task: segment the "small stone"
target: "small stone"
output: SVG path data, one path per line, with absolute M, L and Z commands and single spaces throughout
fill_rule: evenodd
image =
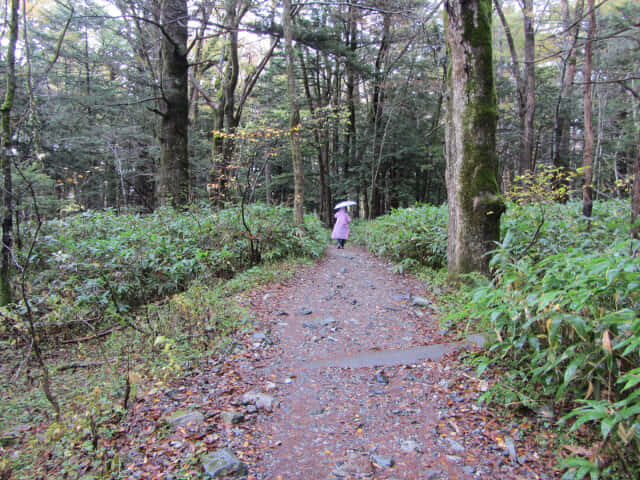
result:
M 222 421 L 226 424 L 236 425 L 240 423 L 244 420 L 244 416 L 242 413 L 233 411 L 223 411 L 220 415 Z
M 243 405 L 254 405 L 258 409 L 270 411 L 275 407 L 276 402 L 273 396 L 267 394 L 251 391 L 243 395 L 240 400 Z
M 183 442 L 176 440 L 169 442 L 169 445 L 173 448 L 177 450 L 182 449 L 183 445 L 184 446 Z
M 412 300 L 412 305 L 415 306 L 426 307 L 431 306 L 431 302 L 427 299 L 423 297 L 418 296 L 414 296 Z
M 346 274 L 348 271 L 347 269 L 343 267 L 344 268 L 341 268 L 339 272 L 342 274 Z
M 205 478 L 215 479 L 224 477 L 239 478 L 247 475 L 248 471 L 247 465 L 239 460 L 230 449 L 225 448 L 204 456 L 201 460 L 201 463 L 205 474 Z
M 400 449 L 405 453 L 420 453 L 422 448 L 420 444 L 417 442 L 413 440 L 406 440 L 402 442 L 401 441 Z
M 270 391 L 274 391 L 278 388 L 277 387 L 276 383 L 270 381 L 265 384 L 265 391 L 270 392 Z
M 377 454 L 372 454 L 371 457 L 374 463 L 380 467 L 383 468 L 389 468 L 393 467 L 395 463 L 394 459 L 390 456 L 388 456 Z
M 338 474 L 343 472 L 347 475 L 368 476 L 374 474 L 374 467 L 369 457 L 365 454 L 354 452 L 349 452 L 345 461 L 334 473 Z
M 169 416 L 165 417 L 165 421 L 173 428 L 175 429 L 183 427 L 199 425 L 203 423 L 205 419 L 203 414 L 197 411 L 193 410 L 178 410 Z
M 381 371 L 380 371 L 376 373 L 376 382 L 382 384 L 389 384 L 390 381 L 388 377 Z
M 176 401 L 183 397 L 183 395 L 181 391 L 177 389 L 171 389 L 163 393 L 165 396 L 174 401 Z
M 252 343 L 256 344 L 260 344 L 271 345 L 272 343 L 267 334 L 263 332 L 254 332 L 252 335 Z

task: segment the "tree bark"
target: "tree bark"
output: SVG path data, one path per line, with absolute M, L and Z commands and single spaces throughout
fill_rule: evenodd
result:
M 632 235 L 634 239 L 640 239 L 640 127 L 637 133 L 636 155 L 634 165 L 634 178 L 632 195 L 631 200 L 631 213 Z
M 356 109 L 355 100 L 356 78 L 356 71 L 351 62 L 346 62 L 346 99 L 349 116 L 348 125 L 345 134 L 345 160 L 343 170 L 344 180 L 348 181 L 350 174 L 350 169 L 354 166 L 356 154 Z M 357 47 L 357 24 L 353 5 L 349 5 L 347 28 L 345 34 L 346 38 L 346 42 L 350 51 L 355 54 Z
M 520 70 L 518 57 L 512 34 L 504 14 L 499 0 L 494 0 L 496 11 L 502 23 L 512 59 L 511 73 L 516 83 L 520 138 L 520 152 L 517 166 L 517 173 L 521 175 L 533 168 L 533 155 L 535 108 L 535 35 L 533 25 L 533 0 L 522 0 L 521 5 L 523 13 L 524 31 L 524 69 Z
M 593 205 L 593 189 L 592 185 L 593 177 L 593 163 L 594 141 L 592 111 L 592 84 L 591 80 L 592 68 L 592 45 L 595 34 L 595 15 L 594 0 L 587 0 L 589 24 L 585 46 L 585 56 L 584 79 L 585 83 L 584 92 L 584 145 L 583 160 L 584 174 L 583 197 L 583 205 L 582 212 L 585 217 L 591 217 Z
M 248 11 L 251 3 L 244 0 L 225 0 L 225 14 L 224 25 L 226 40 L 221 56 L 226 65 L 220 90 L 218 105 L 212 105 L 214 112 L 214 130 L 225 134 L 214 134 L 213 147 L 213 164 L 210 174 L 210 180 L 214 188 L 212 198 L 216 203 L 221 204 L 229 198 L 232 178 L 231 173 L 236 148 L 236 140 L 234 136 L 241 121 L 243 108 L 258 79 L 274 52 L 279 42 L 278 38 L 272 41 L 271 46 L 257 66 L 244 80 L 244 86 L 240 95 L 236 93 L 240 80 L 239 47 L 238 33 L 242 19 Z
M 536 85 L 535 68 L 535 40 L 533 10 L 533 0 L 522 0 L 521 6 L 523 11 L 524 23 L 524 87 L 523 98 L 524 96 L 523 126 L 520 161 L 520 173 L 522 174 L 529 170 L 535 170 L 535 165 L 533 153 L 534 147 L 535 109 L 536 105 L 535 100 Z
M 303 74 L 302 76 L 304 89 L 307 99 L 311 116 L 313 120 L 313 131 L 314 141 L 317 147 L 319 174 L 320 206 L 320 218 L 326 226 L 331 226 L 333 222 L 331 203 L 331 192 L 329 184 L 329 121 L 327 117 L 322 118 L 320 117 L 326 114 L 326 110 L 321 110 L 329 105 L 329 93 L 326 88 L 323 93 L 321 86 L 316 84 L 314 90 L 318 93 L 316 98 L 312 95 L 309 75 L 303 53 L 299 54 Z M 321 109 L 319 113 L 316 108 L 316 105 Z M 329 81 L 326 86 L 330 85 Z
M 390 45 L 391 14 L 383 13 L 383 25 L 382 36 L 380 45 L 375 62 L 375 69 L 373 77 L 374 81 L 372 99 L 372 105 L 370 113 L 370 124 L 373 131 L 372 138 L 372 158 L 370 175 L 368 215 L 369 219 L 374 218 L 382 214 L 384 210 L 381 196 L 383 195 L 378 184 L 380 176 L 383 176 L 385 172 L 383 168 L 382 161 L 384 145 L 383 136 L 384 127 L 382 123 L 385 100 L 385 65 Z
M 578 20 L 582 15 L 584 0 L 578 0 L 575 9 L 574 21 L 570 18 L 568 0 L 561 0 L 561 5 L 563 20 L 563 26 L 565 34 L 563 42 L 563 55 L 559 83 L 560 89 L 554 113 L 554 134 L 552 146 L 552 159 L 554 167 L 558 169 L 559 173 L 568 170 L 569 166 L 570 140 L 570 106 L 568 100 L 571 94 L 576 71 L 576 44 L 581 25 Z M 566 185 L 566 181 L 561 177 L 555 182 L 557 187 Z
M 489 258 L 487 254 L 499 239 L 500 227 L 500 217 L 505 208 L 499 189 L 498 178 L 499 171 L 495 143 L 497 120 L 497 102 L 494 83 L 492 56 L 492 17 L 491 0 L 447 0 L 445 4 L 446 16 L 445 22 L 446 40 L 450 61 L 448 76 L 447 117 L 445 132 L 446 172 L 449 214 L 448 239 L 448 270 L 450 278 L 455 279 L 464 273 L 475 272 L 489 273 Z
M 161 203 L 165 205 L 170 203 L 174 206 L 181 206 L 187 204 L 189 200 L 188 118 L 189 112 L 187 45 L 188 33 L 187 29 L 188 13 L 186 0 L 162 0 L 161 4 L 160 21 L 162 30 L 161 52 L 162 72 L 161 83 L 163 103 L 162 107 L 160 132 L 161 150 L 158 192 Z
M 297 226 L 304 226 L 304 172 L 301 153 L 299 133 L 300 125 L 300 116 L 296 89 L 294 64 L 295 58 L 292 40 L 293 36 L 292 31 L 292 12 L 290 0 L 284 0 L 282 17 L 285 40 L 285 51 L 287 67 L 287 88 L 290 105 L 290 128 L 291 150 L 294 179 L 294 219 Z
M 14 102 L 16 86 L 15 59 L 15 54 L 18 35 L 18 22 L 19 0 L 11 0 L 9 16 L 9 38 L 7 46 L 6 67 L 6 89 L 4 101 L 0 109 L 0 133 L 1 137 L 0 154 L 0 162 L 4 179 L 3 191 L 2 226 L 2 262 L 0 268 L 0 305 L 6 305 L 12 301 L 11 278 L 11 257 L 13 226 L 13 196 L 11 150 L 12 145 L 11 112 Z

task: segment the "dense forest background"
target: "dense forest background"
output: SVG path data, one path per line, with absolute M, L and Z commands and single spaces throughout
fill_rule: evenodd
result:
M 17 223 L 31 215 L 26 184 L 31 184 L 46 217 L 77 210 L 113 208 L 120 212 L 152 212 L 160 203 L 158 184 L 161 171 L 163 72 L 161 53 L 162 30 L 159 1 L 118 1 L 109 2 L 25 2 L 21 8 L 16 70 L 17 86 L 12 113 L 14 175 Z M 360 215 L 370 218 L 416 202 L 441 203 L 446 199 L 443 144 L 443 108 L 447 64 L 440 2 L 379 2 L 312 2 L 295 5 L 293 32 L 297 102 L 301 111 L 300 140 L 305 185 L 304 206 L 330 224 L 332 200 L 359 199 Z M 591 76 L 585 75 L 585 50 L 589 9 L 581 2 L 494 2 L 494 60 L 499 110 L 498 151 L 504 185 L 521 173 L 549 166 L 575 171 L 584 165 L 584 89 L 590 86 L 593 116 L 593 185 L 595 198 L 628 196 L 638 145 L 638 5 L 628 1 L 608 1 L 597 5 Z M 293 174 L 289 142 L 289 110 L 281 14 L 277 4 L 238 0 L 222 2 L 188 2 L 188 52 L 188 163 L 189 201 L 258 201 L 293 204 Z M 8 34 L 5 20 L 2 35 L 4 45 Z

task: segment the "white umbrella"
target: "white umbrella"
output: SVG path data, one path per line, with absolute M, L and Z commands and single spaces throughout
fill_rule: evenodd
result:
M 352 206 L 353 205 L 357 205 L 357 202 L 349 200 L 345 201 L 343 201 L 335 205 L 334 209 L 338 209 L 344 207 Z

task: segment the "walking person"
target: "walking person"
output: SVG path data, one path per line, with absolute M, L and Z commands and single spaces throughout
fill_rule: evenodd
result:
M 351 219 L 348 214 L 345 207 L 341 207 L 335 214 L 336 221 L 333 229 L 331 238 L 337 240 L 337 248 L 344 249 L 345 243 L 348 238 L 349 234 L 349 223 Z

